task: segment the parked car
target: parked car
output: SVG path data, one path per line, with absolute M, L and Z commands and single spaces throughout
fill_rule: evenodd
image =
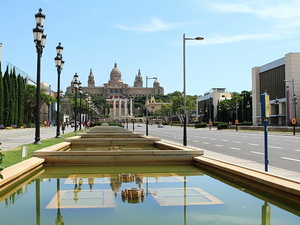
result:
M 140 124 L 137 124 L 137 127 L 142 127 L 142 124 L 138 123 Z
M 164 127 L 163 124 L 158 124 L 158 128 L 163 128 Z

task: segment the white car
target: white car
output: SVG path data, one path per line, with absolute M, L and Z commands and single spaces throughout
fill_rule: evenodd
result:
M 163 128 L 164 127 L 163 124 L 158 124 L 158 128 Z
M 137 124 L 137 127 L 142 127 L 142 124 Z

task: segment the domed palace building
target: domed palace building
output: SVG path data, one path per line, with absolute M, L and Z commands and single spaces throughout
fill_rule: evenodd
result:
M 152 87 L 143 87 L 143 78 L 139 69 L 138 73 L 135 77 L 133 86 L 130 86 L 122 81 L 122 76 L 121 72 L 117 66 L 115 62 L 114 67 L 111 71 L 110 76 L 108 83 L 98 86 L 95 85 L 95 78 L 91 68 L 88 78 L 88 87 L 82 87 L 83 93 L 93 94 L 94 95 L 105 97 L 110 106 L 109 114 L 114 117 L 127 116 L 133 116 L 133 98 L 137 96 L 151 96 L 157 94 L 164 94 L 164 88 L 160 86 L 159 80 L 155 79 Z M 71 82 L 71 86 L 67 87 L 67 93 L 74 93 L 74 85 L 72 80 Z

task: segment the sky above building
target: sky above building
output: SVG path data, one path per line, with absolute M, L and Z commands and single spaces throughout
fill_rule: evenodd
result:
M 63 57 L 65 64 L 61 76 L 61 90 L 66 91 L 76 71 L 83 86 L 87 86 L 87 79 L 91 68 L 95 77 L 96 87 L 108 81 L 110 73 L 116 62 L 122 74 L 122 81 L 133 87 L 135 75 L 141 70 L 145 87 L 146 83 L 146 77 L 157 77 L 160 83 L 165 89 L 165 94 L 177 91 L 183 91 L 183 33 L 189 38 L 204 37 L 202 41 L 186 40 L 186 92 L 190 95 L 201 95 L 213 88 L 225 88 L 231 92 L 251 91 L 252 87 L 251 69 L 256 66 L 260 66 L 283 57 L 290 52 L 299 52 L 300 44 L 300 0 L 292 0 L 156 0 L 146 1 L 140 0 L 10 0 L 0 2 L 0 43 L 2 43 L 2 71 L 4 71 L 7 61 L 36 79 L 37 59 L 32 30 L 35 26 L 34 14 L 41 8 L 46 16 L 44 27 L 44 32 L 47 37 L 42 59 L 42 72 L 41 81 L 48 83 L 55 92 L 57 88 L 57 73 L 54 61 L 56 54 L 56 47 L 60 41 L 64 48 Z M 152 86 L 153 81 L 149 80 L 148 85 Z

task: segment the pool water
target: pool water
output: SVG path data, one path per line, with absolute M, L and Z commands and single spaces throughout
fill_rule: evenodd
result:
M 279 225 L 286 224 L 293 225 L 300 224 L 300 209 L 292 209 L 284 203 L 272 204 L 262 197 L 258 198 L 256 194 L 251 195 L 243 188 L 226 184 L 216 177 L 209 176 L 206 172 L 192 165 L 158 165 L 154 166 L 69 166 L 45 167 L 37 174 L 36 178 L 5 197 L 5 193 L 0 194 L 0 225 L 67 224 L 73 225 L 106 224 L 115 224 L 132 225 L 139 224 L 150 225 L 203 224 L 207 225 L 220 224 L 224 225 L 229 224 L 247 224 Z M 126 189 L 139 192 L 139 196 L 125 195 Z
M 117 151 L 136 150 L 161 150 L 161 149 L 152 145 L 138 145 L 133 146 L 127 145 L 119 145 L 113 146 L 109 145 L 105 146 L 96 146 L 90 145 L 92 146 L 80 145 L 72 145 L 70 149 L 68 150 L 73 151 L 105 151 L 103 150 L 112 151 Z

